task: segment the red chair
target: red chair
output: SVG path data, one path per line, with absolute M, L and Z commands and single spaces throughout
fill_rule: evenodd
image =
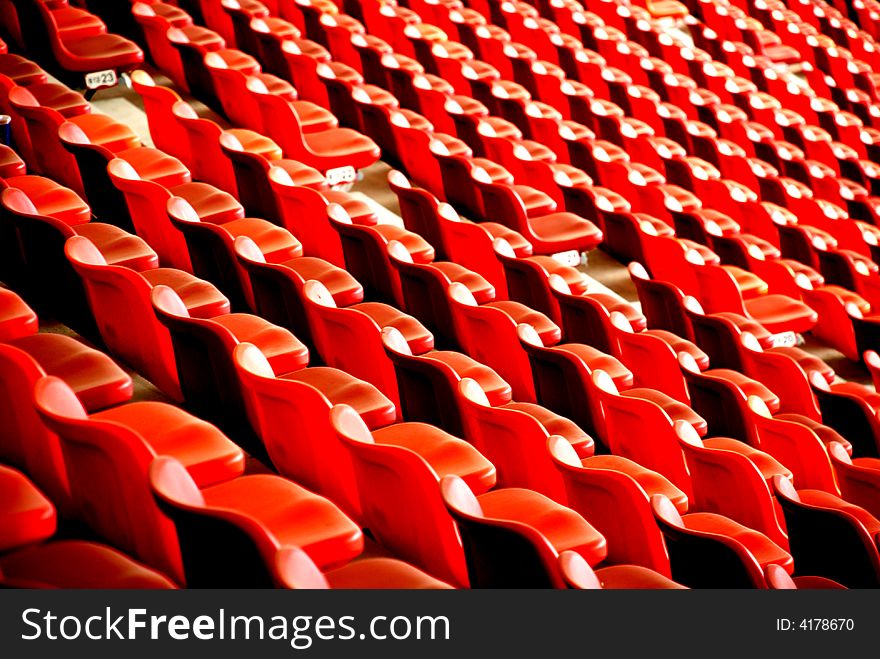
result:
M 477 382 L 492 405 L 503 405 L 511 401 L 512 394 L 511 387 L 493 370 L 462 353 L 443 350 L 434 350 L 418 355 L 413 354 L 406 340 L 398 330 L 392 327 L 382 329 L 383 344 L 387 355 L 393 364 L 398 383 L 403 417 L 411 421 L 417 421 L 438 426 L 456 437 L 463 437 L 465 433 L 458 390 L 459 382 L 464 378 L 471 378 Z
M 876 458 L 880 457 L 880 422 L 877 416 L 877 395 L 874 389 L 852 382 L 841 382 L 830 385 L 817 373 L 810 373 L 809 378 L 812 392 L 816 399 L 825 424 L 847 440 L 849 452 L 860 458 L 867 457 Z
M 787 296 L 775 295 L 765 295 L 745 300 L 733 276 L 721 266 L 707 265 L 694 265 L 694 271 L 699 281 L 703 305 L 709 313 L 720 312 L 734 312 L 758 322 L 773 334 L 787 331 L 802 333 L 808 331 L 816 324 L 818 317 L 815 311 L 803 303 Z
M 276 551 L 283 545 L 300 546 L 319 567 L 331 568 L 343 565 L 363 551 L 363 535 L 360 529 L 331 502 L 285 479 L 272 475 L 250 475 L 202 489 L 175 457 L 159 457 L 149 467 L 150 489 L 157 505 L 170 518 L 177 530 L 187 586 L 192 587 L 215 587 L 221 585 L 240 587 L 265 587 L 273 581 L 266 573 L 266 564 L 271 565 Z M 227 549 L 218 554 L 218 545 Z
M 63 253 L 65 240 L 74 235 L 85 235 L 97 246 L 109 263 L 127 266 L 137 270 L 152 268 L 158 266 L 158 258 L 145 242 L 112 225 L 89 222 L 72 227 L 57 218 L 41 215 L 21 190 L 9 188 L 0 192 L 0 221 L 11 223 L 21 249 L 20 255 L 26 275 L 22 280 L 22 286 L 37 299 L 51 307 L 58 318 L 90 339 L 99 340 L 93 317 L 88 310 L 88 305 L 81 282 Z
M 156 455 L 165 454 L 178 457 L 202 486 L 231 479 L 242 473 L 244 466 L 244 454 L 214 427 L 175 407 L 157 402 L 133 403 L 88 415 L 70 388 L 59 378 L 45 377 L 36 382 L 34 393 L 35 405 L 44 423 L 60 437 L 72 495 L 81 516 L 97 532 L 115 544 L 182 582 L 182 573 L 179 554 L 171 525 L 159 512 L 149 495 L 146 479 L 149 463 Z
M 175 104 L 181 101 L 180 96 L 170 88 L 158 85 L 146 71 L 138 70 L 131 73 L 132 87 L 140 97 L 144 106 L 151 138 L 157 148 L 185 163 L 190 162 L 189 140 L 184 129 L 177 121 L 172 109 Z
M 457 524 L 465 552 L 471 588 L 565 588 L 558 564 L 559 553 L 568 550 L 576 551 L 592 566 L 602 561 L 608 552 L 604 537 L 575 512 L 533 491 L 515 488 L 500 489 L 475 497 L 465 481 L 451 474 L 440 480 L 441 493 L 447 508 Z
M 189 104 L 179 101 L 172 108 L 173 114 L 187 136 L 189 146 L 190 158 L 186 163 L 192 172 L 195 179 L 214 185 L 238 198 L 238 190 L 232 165 L 221 149 L 220 138 L 223 131 L 215 122 L 199 117 Z M 279 146 L 269 138 L 247 129 L 232 129 L 230 131 L 246 150 L 263 155 L 269 159 L 278 159 L 282 156 Z
M 832 441 L 845 442 L 836 432 L 829 436 L 816 432 L 824 427 L 811 427 L 802 423 L 797 417 L 787 420 L 783 414 L 778 418 L 772 417 L 763 403 L 755 397 L 749 397 L 748 402 L 751 424 L 749 444 L 771 455 L 792 472 L 794 479 L 804 488 L 822 490 L 838 496 L 839 491 L 825 444 Z
M 260 107 L 263 124 L 281 147 L 287 157 L 296 159 L 326 174 L 330 172 L 331 181 L 339 175 L 344 180 L 354 180 L 354 172 L 343 174 L 332 170 L 348 169 L 359 170 L 374 164 L 380 157 L 379 147 L 369 138 L 351 129 L 339 128 L 311 133 L 304 132 L 302 122 L 296 109 L 283 98 L 266 93 L 256 92 L 255 97 Z
M 610 566 L 594 571 L 580 554 L 570 551 L 560 553 L 559 564 L 562 575 L 569 588 L 578 589 L 599 589 L 646 590 L 687 589 L 679 584 L 653 570 L 636 565 L 618 565 Z
M 693 588 L 767 588 L 763 570 L 770 564 L 777 564 L 790 574 L 794 569 L 793 557 L 760 532 L 750 529 L 724 516 L 711 513 L 690 513 L 682 517 L 668 498 L 661 494 L 656 494 L 650 499 L 655 518 L 664 536 L 670 561 L 672 577 L 675 581 Z
M 372 385 L 335 368 L 321 367 L 307 368 L 278 376 L 264 354 L 252 344 L 241 343 L 233 351 L 234 366 L 241 383 L 249 416 L 275 468 L 282 474 L 330 498 L 355 519 L 361 520 L 363 513 L 350 457 L 337 438 L 330 424 L 330 408 L 337 404 L 351 405 L 372 430 L 394 423 L 398 415 L 395 405 Z M 298 432 L 291 436 L 290 427 L 298 427 Z
M 571 213 L 554 213 L 538 216 L 528 216 L 522 199 L 512 187 L 493 183 L 487 178 L 478 181 L 487 216 L 501 219 L 506 226 L 519 232 L 534 246 L 536 252 L 542 254 L 552 254 L 572 250 L 584 252 L 596 247 L 603 239 L 602 233 L 593 223 Z
M 317 349 L 326 364 L 346 371 L 353 375 L 373 384 L 399 408 L 400 404 L 398 386 L 393 367 L 385 353 L 382 345 L 381 330 L 387 327 L 394 327 L 400 331 L 414 354 L 421 354 L 433 348 L 433 335 L 415 319 L 385 304 L 373 302 L 360 303 L 344 308 L 337 307 L 333 298 L 325 286 L 316 281 L 307 281 L 303 289 L 306 312 L 312 327 L 313 335 Z
M 202 220 L 219 224 L 244 218 L 244 209 L 233 196 L 207 183 L 185 183 L 168 188 L 159 183 L 143 179 L 136 169 L 123 159 L 114 159 L 107 165 L 107 172 L 113 184 L 123 195 L 135 232 L 141 237 L 157 252 L 163 265 L 191 272 L 193 267 L 185 238 L 172 224 L 166 209 L 167 202 L 173 197 L 185 199 Z
M 832 442 L 829 446 L 829 454 L 843 499 L 863 508 L 876 517 L 880 511 L 880 505 L 878 505 L 877 492 L 880 487 L 880 461 L 876 458 L 852 458 L 847 452 L 844 446 L 836 442 Z
M 873 588 L 880 584 L 880 555 L 875 538 L 880 530 L 880 521 L 864 509 L 847 502 L 828 492 L 803 488 L 797 491 L 789 479 L 778 476 L 773 479 L 775 492 L 784 514 L 792 552 L 800 572 L 826 577 L 850 588 Z
M 511 301 L 495 301 L 479 306 L 467 287 L 459 283 L 452 283 L 447 290 L 458 341 L 465 353 L 480 362 L 492 368 L 511 385 L 515 399 L 533 404 L 536 400 L 535 387 L 527 355 L 519 343 L 516 331 L 517 325 L 524 323 L 534 326 L 545 345 L 553 345 L 559 342 L 561 331 L 548 317 L 519 303 Z
M 388 589 L 392 590 L 409 589 L 450 589 L 452 586 L 432 577 L 413 566 L 402 561 L 386 558 L 360 559 L 342 567 L 323 573 L 319 569 L 302 549 L 291 547 L 284 547 L 276 555 L 277 581 L 287 588 L 306 589 Z
M 393 425 L 372 432 L 351 406 L 336 405 L 329 415 L 338 439 L 350 453 L 364 514 L 364 522 L 382 545 L 445 581 L 466 586 L 468 579 L 464 552 L 453 521 L 446 510 L 440 494 L 439 480 L 449 475 L 461 477 L 478 496 L 495 485 L 495 467 L 471 445 L 427 424 L 409 423 Z
M 38 319 L 36 313 L 13 291 L 3 288 L 0 291 L 0 341 L 5 342 L 21 337 L 36 333 L 38 329 Z
M 14 469 L 0 465 L 0 493 L 2 497 L 0 507 L 0 520 L 2 524 L 0 532 L 0 553 L 8 552 L 24 546 L 44 541 L 56 533 L 57 515 L 54 505 L 21 473 Z
M 62 31 L 53 11 L 43 2 L 36 0 L 13 0 L 25 33 L 33 34 L 34 38 L 48 46 L 57 67 L 68 73 L 83 74 L 111 69 L 119 73 L 130 71 L 144 62 L 144 54 L 135 43 L 118 35 L 105 33 L 101 34 L 69 35 Z
M 238 236 L 247 236 L 257 244 L 269 262 L 282 262 L 302 255 L 302 246 L 296 238 L 285 229 L 260 218 L 246 218 L 217 223 L 199 217 L 198 213 L 184 198 L 172 197 L 166 203 L 166 210 L 173 226 L 183 234 L 193 266 L 193 273 L 216 284 L 230 299 L 234 310 L 254 309 L 253 293 L 246 272 L 235 256 L 234 241 Z
M 7 588 L 60 589 L 173 589 L 178 587 L 164 575 L 139 563 L 116 549 L 96 543 L 74 540 L 59 540 L 25 548 L 0 557 L 0 585 Z
M 233 362 L 233 350 L 239 342 L 249 342 L 258 346 L 266 355 L 276 372 L 283 374 L 299 370 L 309 363 L 308 349 L 286 329 L 274 325 L 257 316 L 238 313 L 216 315 L 209 319 L 192 317 L 175 290 L 161 284 L 151 290 L 150 299 L 158 319 L 170 332 L 181 390 L 188 406 L 205 417 L 214 419 L 242 443 L 251 440 L 255 429 L 250 425 L 243 395 Z
M 257 244 L 247 236 L 237 236 L 234 245 L 236 256 L 246 272 L 254 295 L 255 312 L 266 320 L 290 330 L 312 349 L 314 345 L 312 330 L 305 312 L 302 291 L 306 281 L 313 279 L 320 282 L 327 288 L 338 305 L 344 307 L 362 302 L 364 297 L 363 286 L 345 270 L 316 257 L 302 256 L 278 263 L 269 263 Z
M 101 220 L 131 231 L 133 227 L 124 196 L 113 184 L 108 171 L 108 165 L 115 157 L 124 160 L 136 170 L 141 178 L 169 188 L 190 183 L 191 179 L 189 171 L 179 160 L 156 149 L 141 146 L 114 152 L 101 145 L 93 144 L 83 130 L 73 122 L 64 122 L 58 129 L 58 136 L 63 147 L 74 156 L 83 184 L 86 197 L 93 214 Z
M 65 117 L 56 110 L 40 105 L 38 101 L 26 88 L 19 87 L 12 90 L 9 95 L 9 101 L 15 111 L 25 123 L 36 160 L 34 164 L 40 171 L 58 180 L 82 196 L 83 186 L 75 158 L 63 147 L 58 135 L 58 129 L 65 121 Z M 105 114 L 81 114 L 66 120 L 78 125 L 93 144 L 101 145 L 114 152 L 140 146 L 137 136 L 127 125 L 117 122 Z M 23 0 L 29 2 L 38 0 Z
M 520 487 L 535 490 L 562 504 L 567 501 L 562 479 L 549 458 L 546 446 L 549 436 L 561 436 L 572 444 L 579 455 L 588 456 L 594 452 L 594 442 L 572 422 L 538 405 L 512 402 L 493 407 L 480 386 L 473 379 L 465 378 L 458 385 L 466 437 L 497 466 L 499 484 L 506 487 Z
M 182 399 L 170 336 L 157 320 L 149 300 L 152 287 L 159 285 L 170 286 L 179 294 L 191 315 L 204 318 L 229 313 L 229 301 L 211 284 L 183 271 L 167 268 L 150 269 L 139 272 L 117 265 L 110 265 L 93 243 L 83 236 L 72 236 L 65 244 L 65 254 L 81 278 L 102 339 L 108 350 L 143 375 L 166 395 L 177 401 Z
M 702 440 L 685 424 L 678 422 L 675 429 L 687 463 L 694 489 L 694 497 L 691 507 L 692 512 L 700 511 L 720 514 L 764 534 L 780 547 L 788 548 L 788 540 L 780 513 L 771 492 L 770 483 L 777 474 L 791 479 L 791 472 L 771 456 L 736 440 L 722 437 Z
M 608 541 L 608 562 L 615 564 L 633 564 L 654 570 L 665 576 L 670 574 L 669 562 L 662 536 L 653 519 L 650 506 L 650 497 L 655 494 L 663 494 L 670 498 L 681 513 L 688 511 L 689 498 L 663 476 L 621 456 L 594 456 L 583 459 L 571 450 L 570 444 L 552 436 L 548 441 L 547 448 L 564 481 L 569 506 L 590 521 Z

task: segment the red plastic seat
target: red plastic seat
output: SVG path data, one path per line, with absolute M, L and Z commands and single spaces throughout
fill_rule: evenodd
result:
M 669 564 L 661 533 L 653 521 L 650 509 L 650 497 L 655 494 L 662 494 L 670 498 L 681 513 L 688 511 L 689 498 L 663 476 L 621 456 L 595 456 L 581 459 L 569 444 L 554 436 L 548 440 L 547 448 L 556 467 L 562 475 L 568 497 L 568 505 L 592 522 L 609 542 L 608 561 L 615 564 L 635 564 L 654 570 L 665 576 L 670 575 Z
M 466 437 L 498 467 L 499 485 L 506 487 L 520 487 L 535 490 L 561 503 L 568 502 L 562 480 L 550 459 L 545 446 L 551 434 L 561 436 L 572 444 L 578 454 L 585 457 L 593 454 L 594 442 L 573 423 L 539 406 L 513 402 L 492 408 L 480 386 L 473 379 L 465 378 L 458 385 Z
M 788 548 L 788 540 L 780 513 L 771 492 L 772 478 L 779 474 L 790 479 L 791 473 L 771 456 L 738 441 L 724 437 L 701 440 L 682 423 L 676 423 L 676 429 L 681 447 L 684 452 L 694 488 L 694 498 L 690 511 L 703 511 L 724 515 L 744 525 L 763 533 L 781 547 Z
M 636 565 L 616 565 L 603 568 L 594 571 L 580 554 L 570 551 L 560 553 L 559 564 L 563 578 L 570 588 L 579 589 L 667 590 L 672 589 L 687 589 L 679 584 L 651 569 Z
M 853 459 L 847 452 L 844 446 L 836 442 L 832 442 L 828 449 L 842 497 L 846 500 L 865 509 L 876 517 L 880 511 L 876 495 L 880 482 L 880 459 L 867 457 Z
M 492 368 L 511 385 L 515 400 L 534 403 L 536 399 L 535 387 L 527 355 L 519 343 L 516 330 L 518 324 L 525 323 L 533 326 L 545 345 L 555 345 L 561 337 L 561 331 L 549 318 L 518 303 L 510 301 L 497 301 L 478 306 L 473 296 L 463 284 L 452 283 L 447 290 L 459 343 L 466 354 Z
M 394 366 L 401 398 L 402 415 L 407 419 L 435 425 L 458 437 L 464 436 L 464 427 L 459 403 L 458 384 L 464 378 L 470 378 L 476 381 L 492 405 L 503 405 L 511 401 L 512 394 L 511 387 L 493 370 L 462 353 L 444 350 L 436 350 L 417 355 L 413 354 L 403 335 L 394 327 L 385 327 L 382 332 L 384 348 Z
M 331 502 L 284 478 L 265 474 L 244 476 L 216 485 L 201 489 L 181 463 L 173 457 L 157 457 L 149 467 L 149 485 L 156 502 L 176 527 L 188 587 L 247 586 L 268 586 L 271 582 L 266 573 L 266 564 L 271 565 L 278 548 L 288 545 L 301 547 L 318 566 L 328 568 L 344 565 L 363 551 L 363 535 L 360 529 Z M 216 561 L 217 546 L 226 547 L 224 563 Z M 192 533 L 193 527 L 200 528 L 200 532 Z
M 492 491 L 476 497 L 463 479 L 450 475 L 440 480 L 441 493 L 447 508 L 457 524 L 468 559 L 468 571 L 471 588 L 529 587 L 565 587 L 558 566 L 558 554 L 568 549 L 577 552 L 592 566 L 603 560 L 607 553 L 605 538 L 574 511 L 530 490 L 509 488 Z
M 257 94 L 264 124 L 275 137 L 287 157 L 294 158 L 322 172 L 349 167 L 358 170 L 369 166 L 376 162 L 380 156 L 379 147 L 367 137 L 351 129 L 339 128 L 311 133 L 305 133 L 297 110 L 281 97 L 261 93 Z
M 173 589 L 178 587 L 164 575 L 139 563 L 116 549 L 96 543 L 73 540 L 60 540 L 23 549 L 3 556 L 0 560 L 0 584 L 8 588 L 55 589 Z
M 56 510 L 52 503 L 20 472 L 8 467 L 0 466 L 0 502 L 0 519 L 3 523 L 0 532 L 0 553 L 4 553 L 23 546 L 40 542 L 52 536 L 56 529 Z
M 528 217 L 522 199 L 512 187 L 495 184 L 487 180 L 478 182 L 486 210 L 487 216 L 499 219 L 507 226 L 521 233 L 534 247 L 536 252 L 542 254 L 551 254 L 572 250 L 583 252 L 594 248 L 603 240 L 603 234 L 593 223 L 578 216 L 567 212 Z
M 352 408 L 337 404 L 331 412 L 331 422 L 340 442 L 349 450 L 364 512 L 364 521 L 382 544 L 401 556 L 446 581 L 463 585 L 468 584 L 464 553 L 453 521 L 443 505 L 438 482 L 443 476 L 454 475 L 460 477 L 479 495 L 495 485 L 495 467 L 471 445 L 427 424 L 408 423 L 389 426 L 372 432 Z
M 792 554 L 795 558 L 799 571 L 831 579 L 849 588 L 873 588 L 880 582 L 880 556 L 876 541 L 877 534 L 880 530 L 880 521 L 863 508 L 847 502 L 828 492 L 804 488 L 797 490 L 789 479 L 777 476 L 773 482 L 775 492 L 784 513 Z
M 70 72 L 85 73 L 109 69 L 125 72 L 132 70 L 144 62 L 144 54 L 134 42 L 114 34 L 66 34 L 59 24 L 54 12 L 44 3 L 37 0 L 17 0 L 16 5 L 20 13 L 27 7 L 27 18 L 34 16 L 30 26 L 42 31 L 51 47 L 53 56 L 60 68 Z
M 45 424 L 60 436 L 74 502 L 85 521 L 102 535 L 146 562 L 159 568 L 177 580 L 182 581 L 180 558 L 170 523 L 161 516 L 149 496 L 147 486 L 147 467 L 154 456 L 164 454 L 179 457 L 202 486 L 220 482 L 240 475 L 244 467 L 244 454 L 214 427 L 175 407 L 157 402 L 130 403 L 88 416 L 70 388 L 59 378 L 45 377 L 36 382 L 34 395 L 36 407 Z
M 181 100 L 180 96 L 170 88 L 158 85 L 146 71 L 138 70 L 131 74 L 132 86 L 143 102 L 151 138 L 157 148 L 185 163 L 189 162 L 191 157 L 188 137 L 184 129 L 177 121 L 172 109 L 175 104 Z
M 372 430 L 394 423 L 398 415 L 394 403 L 372 385 L 335 368 L 321 367 L 303 369 L 277 377 L 265 355 L 255 345 L 243 343 L 235 347 L 233 355 L 234 364 L 243 389 L 250 418 L 278 472 L 330 498 L 358 521 L 363 513 L 350 457 L 337 438 L 330 424 L 330 408 L 338 404 L 350 405 Z M 289 431 L 294 425 L 302 430 L 292 437 Z
M 691 513 L 681 516 L 668 498 L 661 494 L 654 494 L 651 499 L 654 516 L 664 535 L 670 558 L 672 577 L 675 581 L 691 587 L 712 587 L 767 588 L 763 569 L 770 564 L 777 564 L 791 574 L 794 568 L 793 557 L 760 532 L 750 529 L 726 517 L 712 513 Z
M 309 356 L 307 347 L 288 331 L 254 315 L 242 313 L 221 314 L 205 319 L 191 316 L 181 298 L 170 287 L 159 285 L 151 289 L 151 301 L 158 319 L 170 332 L 182 392 L 188 406 L 208 418 L 214 419 L 226 430 L 245 441 L 253 436 L 253 429 L 249 423 L 244 397 L 235 371 L 232 354 L 235 346 L 242 342 L 252 343 L 261 349 L 276 372 L 283 374 L 299 370 L 308 364 Z
M 454 587 L 434 578 L 415 567 L 403 561 L 385 558 L 361 559 L 342 567 L 322 573 L 303 550 L 291 547 L 285 547 L 278 552 L 276 562 L 279 582 L 287 588 L 306 589 L 393 589 L 449 589 Z
M 184 302 L 191 315 L 206 318 L 230 312 L 229 301 L 211 284 L 184 271 L 167 268 L 160 268 L 138 272 L 116 265 L 110 265 L 91 241 L 81 236 L 73 236 L 65 243 L 65 254 L 83 281 L 92 311 L 105 344 L 111 352 L 130 365 L 171 398 L 178 401 L 182 399 L 173 352 L 169 335 L 156 318 L 149 300 L 150 290 L 157 285 L 171 286 Z
M 591 377 L 605 416 L 605 431 L 607 443 L 613 454 L 629 458 L 650 469 L 657 471 L 665 476 L 690 497 L 692 493 L 692 487 L 684 458 L 674 431 L 674 423 L 670 416 L 660 405 L 650 399 L 620 394 L 609 375 L 603 371 L 595 370 Z M 645 438 L 651 436 L 650 441 Z
M 247 236 L 256 243 L 268 262 L 282 262 L 302 255 L 302 245 L 289 231 L 266 220 L 255 218 L 236 219 L 217 224 L 208 218 L 202 219 L 196 209 L 183 198 L 172 197 L 166 201 L 166 210 L 173 226 L 183 234 L 193 265 L 193 273 L 215 283 L 230 299 L 234 310 L 254 309 L 253 293 L 246 272 L 235 256 L 234 241 L 238 236 Z
M 433 348 L 433 335 L 415 319 L 387 305 L 380 303 L 362 303 L 343 308 L 338 308 L 328 290 L 317 281 L 308 281 L 303 289 L 306 312 L 313 329 L 313 337 L 318 351 L 326 364 L 343 370 L 374 385 L 399 408 L 400 404 L 398 385 L 393 366 L 384 351 L 382 343 L 381 330 L 389 326 L 397 328 L 404 337 L 413 353 L 420 354 Z
M 38 329 L 38 318 L 34 311 L 14 292 L 5 288 L 0 288 L 0 341 L 7 341 L 36 333 Z

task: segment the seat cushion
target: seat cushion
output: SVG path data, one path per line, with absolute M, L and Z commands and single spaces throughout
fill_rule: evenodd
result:
M 201 221 L 217 224 L 224 224 L 230 221 L 243 218 L 245 214 L 243 206 L 231 195 L 209 184 L 197 182 L 193 182 L 174 186 L 169 191 L 174 195 L 183 198 L 191 205 L 198 215 Z
M 131 234 L 120 228 L 113 225 L 95 222 L 89 222 L 75 226 L 76 233 L 90 239 L 103 255 L 108 264 L 127 267 L 138 272 L 158 267 L 159 263 L 158 256 L 143 239 Z
M 710 513 L 693 513 L 683 516 L 684 527 L 693 530 L 716 534 L 728 537 L 740 543 L 753 555 L 759 564 L 763 568 L 772 563 L 778 564 L 790 574 L 794 571 L 794 562 L 791 555 L 771 541 L 767 536 L 746 527 L 726 517 Z
M 43 541 L 54 534 L 57 521 L 55 507 L 23 474 L 9 467 L 0 466 L 0 519 L 4 520 L 0 528 L 0 553 L 22 546 Z
M 238 139 L 244 151 L 264 156 L 268 160 L 277 160 L 282 158 L 282 152 L 280 147 L 271 139 L 249 129 L 233 128 L 227 131 Z
M 168 188 L 191 182 L 191 176 L 189 170 L 176 158 L 156 149 L 148 147 L 137 147 L 116 152 L 116 156 L 129 163 L 143 180 L 148 180 Z
M 483 304 L 491 301 L 495 299 L 495 288 L 483 277 L 479 274 L 462 266 L 451 262 L 443 261 L 441 262 L 435 262 L 429 265 L 439 270 L 454 283 L 460 283 L 466 286 L 473 296 L 478 304 Z
M 236 478 L 244 471 L 244 453 L 213 425 L 200 419 L 177 407 L 153 401 L 141 401 L 107 409 L 90 416 L 94 420 L 116 422 L 133 430 L 159 455 L 168 455 L 176 458 L 184 465 L 198 485 L 202 487 Z
M 560 435 L 569 441 L 580 457 L 587 457 L 593 455 L 595 448 L 594 440 L 571 420 L 561 416 L 538 404 L 514 401 L 501 406 L 505 409 L 510 409 L 525 413 L 534 418 L 543 426 L 549 435 Z
M 242 477 L 202 490 L 207 507 L 236 511 L 255 519 L 272 534 L 281 546 L 291 545 L 301 547 L 319 567 L 326 568 L 345 564 L 363 551 L 363 535 L 360 528 L 330 501 L 278 476 L 261 474 Z
M 709 366 L 709 359 L 708 355 L 692 342 L 666 330 L 651 329 L 645 331 L 645 333 L 659 338 L 668 344 L 677 354 L 683 352 L 693 357 L 701 371 L 706 370 Z
M 88 101 L 79 93 L 62 84 L 53 82 L 47 82 L 28 86 L 28 90 L 37 100 L 41 107 L 48 107 L 54 109 L 67 118 L 91 112 L 91 107 Z
M 117 121 L 106 115 L 89 113 L 72 117 L 68 120 L 79 126 L 88 137 L 92 144 L 103 146 L 114 153 L 140 146 L 140 141 L 136 133 L 126 124 Z
M 8 53 L 0 54 L 0 73 L 9 77 L 20 86 L 28 86 L 32 84 L 43 83 L 47 82 L 48 76 L 36 63 L 21 56 Z
M 388 224 L 377 224 L 374 228 L 389 242 L 393 240 L 400 242 L 404 245 L 415 263 L 431 263 L 435 257 L 435 252 L 433 247 L 423 238 L 419 235 L 415 233 L 394 225 Z
M 397 413 L 394 403 L 385 396 L 373 385 L 338 369 L 326 367 L 310 367 L 282 375 L 281 379 L 291 380 L 311 385 L 322 393 L 332 405 L 347 404 L 355 409 L 370 429 L 380 428 L 396 422 Z
M 378 224 L 378 215 L 374 208 L 366 201 L 359 197 L 346 192 L 329 190 L 321 192 L 328 202 L 340 204 L 346 211 L 354 224 L 365 226 L 374 226 Z
M 181 299 L 192 317 L 197 318 L 209 318 L 230 312 L 230 302 L 214 285 L 182 270 L 171 268 L 157 268 L 140 273 L 151 286 L 165 285 L 173 289 Z
M 51 333 L 41 333 L 17 339 L 9 343 L 29 354 L 42 368 L 49 375 L 58 377 L 68 384 L 78 397 L 85 408 L 90 412 L 128 401 L 133 394 L 133 383 L 131 377 L 108 356 L 101 352 L 92 348 L 69 336 Z
M 446 364 L 453 369 L 460 379 L 470 378 L 476 381 L 485 393 L 490 405 L 494 407 L 510 402 L 512 398 L 512 390 L 510 385 L 491 368 L 478 362 L 465 354 L 453 351 L 431 351 L 421 356 L 438 360 Z
M 33 175 L 24 175 L 6 179 L 9 186 L 22 190 L 28 197 L 37 209 L 40 214 L 56 218 L 71 226 L 75 226 L 88 222 L 91 218 L 91 208 L 75 192 L 45 177 Z
M 0 341 L 5 341 L 37 333 L 39 323 L 36 313 L 15 293 L 5 288 L 0 288 Z
M 561 338 L 561 330 L 549 317 L 518 302 L 507 300 L 498 300 L 482 306 L 499 309 L 508 314 L 516 324 L 525 323 L 532 325 L 539 335 L 544 345 L 549 346 L 555 345 Z
M 384 303 L 370 302 L 364 302 L 350 307 L 364 313 L 374 320 L 380 328 L 393 327 L 400 331 L 407 342 L 413 354 L 420 355 L 432 349 L 434 345 L 434 338 L 431 332 L 416 319 Z
M 177 588 L 167 577 L 135 561 L 124 554 L 110 547 L 94 543 L 74 540 L 63 540 L 29 547 L 3 556 L 0 560 L 0 582 L 17 588 L 108 589 L 172 589 Z
M 403 422 L 395 424 L 373 431 L 372 435 L 376 443 L 403 447 L 411 450 L 421 456 L 436 472 L 438 479 L 448 475 L 456 475 L 464 480 L 476 495 L 487 491 L 496 484 L 496 468 L 472 446 L 463 440 L 459 439 L 432 425 L 424 423 Z
M 751 396 L 756 396 L 762 399 L 772 414 L 780 409 L 780 402 L 779 397 L 762 383 L 731 369 L 710 369 L 704 372 L 706 375 L 710 375 L 722 378 L 736 385 L 742 390 L 746 397 Z
M 555 212 L 557 208 L 556 202 L 547 194 L 530 186 L 520 185 L 512 185 L 513 189 L 520 197 L 526 209 L 527 217 L 536 217 L 546 215 Z
M 819 318 L 815 310 L 803 303 L 787 296 L 771 294 L 748 300 L 744 300 L 745 308 L 750 315 L 772 333 L 779 333 L 785 331 L 800 333 L 806 332 L 814 326 Z
M 646 468 L 630 459 L 621 456 L 611 455 L 597 455 L 582 460 L 582 464 L 585 468 L 594 469 L 605 469 L 625 473 L 631 477 L 645 490 L 649 498 L 654 494 L 662 494 L 668 497 L 680 514 L 686 513 L 689 504 L 687 495 L 660 473 Z
M 308 364 L 309 356 L 308 348 L 286 329 L 273 324 L 258 316 L 242 313 L 233 313 L 215 317 L 211 319 L 230 331 L 238 341 L 252 343 L 263 352 L 276 374 L 280 375 L 304 368 Z
M 257 218 L 243 218 L 227 222 L 221 225 L 231 238 L 230 243 L 238 236 L 247 236 L 255 242 L 269 263 L 280 263 L 302 255 L 302 244 L 287 230 L 263 219 Z
M 622 397 L 637 398 L 650 401 L 660 406 L 673 422 L 677 420 L 685 421 L 693 427 L 701 437 L 706 435 L 708 431 L 708 423 L 688 406 L 658 390 L 646 388 L 633 388 L 620 393 Z
M 403 561 L 387 558 L 372 558 L 359 560 L 325 574 L 325 576 L 331 588 L 336 589 L 441 589 L 450 589 L 449 585 L 436 579 Z
M 292 269 L 305 281 L 313 280 L 320 281 L 328 290 L 331 294 L 337 307 L 346 307 L 362 302 L 364 295 L 364 290 L 360 283 L 347 271 L 324 260 L 316 257 L 301 256 L 281 263 L 283 265 Z
M 586 251 L 595 247 L 600 243 L 603 237 L 602 232 L 591 222 L 575 214 L 566 212 L 559 212 L 535 217 L 530 217 L 528 221 L 535 237 L 546 244 L 545 249 L 557 252 L 571 250 Z
M 532 526 L 546 538 L 558 553 L 567 550 L 572 550 L 582 555 L 592 567 L 603 560 L 607 554 L 607 544 L 604 537 L 577 513 L 532 490 L 516 488 L 506 488 L 481 495 L 477 499 L 486 517 L 507 520 L 513 520 Z
M 588 345 L 577 343 L 568 343 L 557 346 L 557 347 L 578 357 L 586 364 L 590 371 L 597 370 L 605 371 L 612 379 L 619 391 L 628 389 L 633 386 L 634 378 L 632 371 L 616 358 Z

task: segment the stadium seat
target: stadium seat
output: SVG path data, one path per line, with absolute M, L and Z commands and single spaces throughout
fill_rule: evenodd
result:
M 580 554 L 568 550 L 561 553 L 559 557 L 559 564 L 562 575 L 569 588 L 580 589 L 661 590 L 686 588 L 657 572 L 648 568 L 635 565 L 616 565 L 603 568 L 594 571 Z

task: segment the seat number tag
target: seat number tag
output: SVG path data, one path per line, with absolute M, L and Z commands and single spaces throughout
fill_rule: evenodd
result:
M 118 81 L 116 72 L 112 69 L 89 73 L 85 75 L 85 84 L 88 89 L 97 89 L 105 87 L 111 87 L 116 85 Z
M 578 267 L 581 263 L 581 254 L 576 250 L 572 250 L 558 253 L 552 255 L 552 258 L 558 262 L 571 267 Z
M 325 175 L 329 185 L 334 186 L 349 183 L 354 183 L 357 179 L 357 172 L 355 168 L 351 166 L 346 166 L 327 170 Z
M 788 331 L 773 335 L 772 338 L 773 347 L 793 347 L 797 345 L 797 336 L 794 332 Z

